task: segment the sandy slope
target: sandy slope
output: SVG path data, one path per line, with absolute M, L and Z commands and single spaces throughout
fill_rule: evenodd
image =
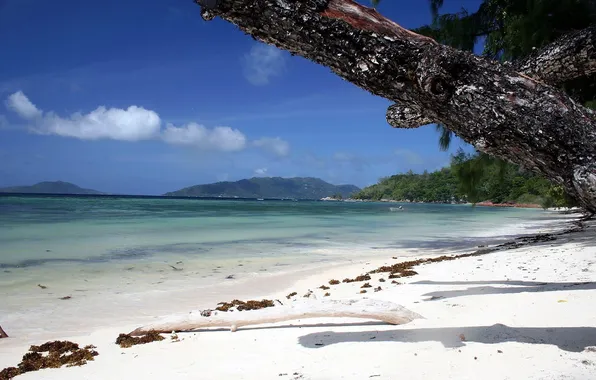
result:
M 332 298 L 355 298 L 366 296 L 399 303 L 426 317 L 403 326 L 391 326 L 364 321 L 340 319 L 313 320 L 242 329 L 235 333 L 227 331 L 207 331 L 179 334 L 183 341 L 173 343 L 170 339 L 123 350 L 113 343 L 118 334 L 138 326 L 120 326 L 77 337 L 63 337 L 83 344 L 94 343 L 100 353 L 96 360 L 82 367 L 45 370 L 22 375 L 16 379 L 332 379 L 558 379 L 596 379 L 596 224 L 592 223 L 585 231 L 562 236 L 555 241 L 463 259 L 420 266 L 418 275 L 405 279 L 401 286 L 379 281 L 380 275 L 375 275 L 370 284 L 383 286 L 383 291 L 359 294 L 361 283 L 336 285 L 330 290 Z M 293 287 L 269 296 L 281 299 L 293 289 L 301 295 L 311 288 L 320 297 L 324 292 L 315 288 L 333 278 L 353 277 L 384 264 L 398 262 L 389 257 L 378 262 L 365 262 L 314 275 L 299 281 Z M 29 345 L 7 340 L 0 341 L 0 368 L 17 363 Z

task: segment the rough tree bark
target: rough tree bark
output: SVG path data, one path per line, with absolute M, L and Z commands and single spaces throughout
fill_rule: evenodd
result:
M 596 116 L 564 93 L 539 80 L 517 72 L 512 65 L 505 65 L 439 44 L 431 39 L 406 30 L 373 10 L 348 0 L 195 0 L 202 8 L 202 15 L 205 20 L 221 17 L 257 39 L 326 66 L 342 78 L 374 94 L 397 102 L 387 110 L 387 120 L 393 127 L 410 128 L 440 122 L 479 150 L 541 173 L 556 183 L 560 184 L 589 212 L 596 213 Z M 546 61 L 560 53 L 555 49 L 541 59 Z
M 591 75 L 596 73 L 596 25 L 591 27 L 568 34 L 532 54 L 524 60 L 517 64 L 516 68 L 521 72 L 532 77 L 554 85 L 560 84 L 574 79 Z

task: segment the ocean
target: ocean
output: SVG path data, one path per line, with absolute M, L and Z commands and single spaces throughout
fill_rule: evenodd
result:
M 300 272 L 367 258 L 410 255 L 437 248 L 457 250 L 498 242 L 523 228 L 539 224 L 553 215 L 542 210 L 474 207 L 468 205 L 400 204 L 395 203 L 204 199 L 152 197 L 0 195 L 0 326 L 14 325 L 19 334 L 35 337 L 51 333 L 66 326 L 74 333 L 96 326 L 114 313 L 130 323 L 137 318 L 184 310 L 191 304 L 198 306 L 246 287 L 247 281 L 258 281 L 263 287 L 252 287 L 256 293 L 286 274 L 286 279 L 299 278 Z

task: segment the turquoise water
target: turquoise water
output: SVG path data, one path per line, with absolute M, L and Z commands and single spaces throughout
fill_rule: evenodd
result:
M 443 248 L 451 252 L 497 241 L 548 220 L 552 214 L 537 210 L 482 208 L 460 205 L 404 204 L 402 211 L 393 211 L 400 205 L 384 203 L 311 202 L 107 197 L 0 196 L 0 317 L 2 325 L 11 335 L 34 340 L 49 339 L 71 334 L 85 333 L 104 326 L 115 326 L 124 323 L 137 324 L 160 315 L 185 312 L 200 307 L 213 307 L 217 302 L 234 298 L 258 297 L 285 289 L 304 276 L 331 266 L 364 260 L 443 252 L 430 249 Z
M 315 255 L 352 250 L 409 247 L 431 242 L 448 244 L 450 240 L 459 237 L 470 237 L 477 233 L 544 216 L 543 211 L 494 208 L 476 208 L 460 205 L 404 204 L 404 210 L 394 211 L 396 204 L 373 203 L 262 201 L 97 197 L 56 197 L 0 196 L 0 267 L 5 269 L 68 263 L 82 266 L 121 261 L 154 261 L 192 259 L 243 258 Z

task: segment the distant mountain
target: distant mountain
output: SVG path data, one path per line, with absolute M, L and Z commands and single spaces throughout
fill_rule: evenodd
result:
M 0 188 L 0 193 L 27 193 L 50 194 L 87 194 L 91 195 L 96 194 L 105 194 L 95 190 L 85 189 L 71 183 L 60 181 L 56 181 L 54 182 L 42 182 L 29 186 L 20 186 Z
M 177 191 L 166 193 L 166 196 L 218 197 L 265 198 L 319 199 L 340 193 L 344 199 L 361 190 L 353 185 L 333 185 L 317 178 L 303 177 L 290 178 L 272 177 L 255 177 L 250 179 L 245 179 L 234 182 L 219 182 L 211 184 L 199 185 L 188 187 Z

